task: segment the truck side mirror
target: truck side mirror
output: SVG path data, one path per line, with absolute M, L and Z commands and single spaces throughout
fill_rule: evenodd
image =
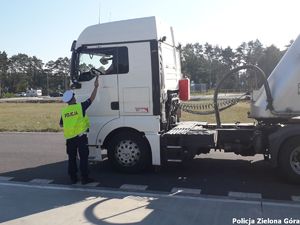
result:
M 75 40 L 74 40 L 71 46 L 71 51 L 74 52 L 76 45 L 77 41 Z
M 168 37 L 164 36 L 160 38 L 159 41 L 161 42 L 165 42 L 167 38 Z

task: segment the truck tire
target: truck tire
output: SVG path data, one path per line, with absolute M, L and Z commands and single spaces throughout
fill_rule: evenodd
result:
M 299 184 L 300 182 L 300 141 L 299 137 L 295 137 L 286 141 L 280 149 L 279 158 L 279 166 L 283 176 L 291 182 Z
M 150 148 L 146 140 L 146 138 L 139 134 L 134 132 L 123 132 L 117 134 L 111 138 L 107 146 L 108 152 L 108 157 L 114 169 L 122 172 L 131 173 L 135 173 L 143 171 L 147 167 L 149 166 L 151 161 Z

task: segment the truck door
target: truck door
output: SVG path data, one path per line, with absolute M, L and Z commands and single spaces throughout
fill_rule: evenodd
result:
M 138 116 L 153 115 L 152 92 L 152 85 L 151 62 L 151 56 L 150 43 L 146 41 L 145 42 L 131 43 L 127 43 L 123 50 L 119 49 L 119 62 L 122 66 L 119 70 L 118 78 L 119 82 L 120 111 L 120 116 Z M 130 70 L 128 67 L 128 57 L 130 62 Z
M 80 84 L 75 91 L 78 103 L 87 99 L 88 99 L 92 92 L 94 85 L 95 78 L 90 71 L 92 67 L 105 73 L 99 77 L 99 86 L 96 98 L 90 107 L 87 112 L 90 118 L 91 126 L 89 134 L 90 144 L 93 144 L 93 138 L 96 142 L 96 137 L 101 128 L 110 121 L 120 117 L 119 105 L 118 80 L 118 51 L 119 47 L 93 47 L 79 48 L 77 56 L 77 80 Z

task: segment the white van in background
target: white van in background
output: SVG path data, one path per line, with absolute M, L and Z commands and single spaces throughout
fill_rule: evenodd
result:
M 41 97 L 42 95 L 42 90 L 40 89 L 30 89 L 26 91 L 26 97 Z

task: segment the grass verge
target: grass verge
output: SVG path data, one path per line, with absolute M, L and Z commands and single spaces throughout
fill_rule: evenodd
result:
M 246 123 L 252 123 L 255 121 L 252 119 L 248 118 L 248 112 L 250 108 L 250 104 L 247 102 L 241 102 L 236 105 L 230 108 L 225 110 L 220 113 L 221 121 L 223 123 L 233 123 L 237 122 Z M 181 122 L 182 121 L 200 121 L 204 122 L 206 121 L 210 123 L 215 123 L 215 114 L 207 115 L 202 115 L 192 114 L 184 112 L 182 112 Z
M 0 103 L 0 131 L 8 131 L 27 132 L 31 131 L 36 132 L 58 132 L 63 130 L 59 126 L 60 112 L 64 104 L 60 103 Z
M 7 131 L 14 132 L 12 131 L 21 132 L 59 132 L 63 130 L 59 126 L 60 113 L 62 108 L 66 105 L 62 103 L 0 103 L 0 132 Z M 222 112 L 221 113 L 221 121 L 227 123 L 244 122 L 251 123 L 255 121 L 246 117 L 249 109 L 249 103 L 245 102 L 242 102 Z M 215 122 L 215 115 L 207 115 L 203 116 L 182 112 L 182 116 L 181 121 L 206 121 L 211 123 Z

